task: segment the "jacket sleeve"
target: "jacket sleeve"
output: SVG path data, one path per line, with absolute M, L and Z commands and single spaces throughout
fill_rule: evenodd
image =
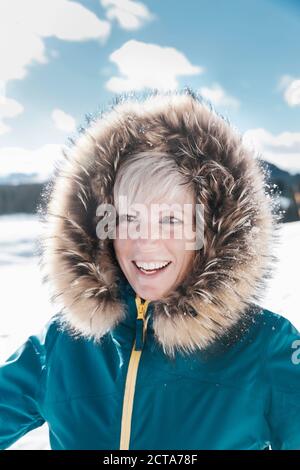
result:
M 42 374 L 45 368 L 46 346 L 50 324 L 53 324 L 51 319 L 38 334 L 29 337 L 4 363 L 0 365 L 0 449 L 5 449 L 11 445 L 29 431 L 42 425 L 45 421 L 42 415 L 39 405 L 39 398 Z
M 289 320 L 283 317 L 279 316 L 277 323 L 273 326 L 271 339 L 268 345 L 268 352 L 266 355 L 266 370 L 270 386 L 270 406 L 268 412 L 267 418 L 271 434 L 271 448 L 277 450 L 300 449 L 300 333 Z

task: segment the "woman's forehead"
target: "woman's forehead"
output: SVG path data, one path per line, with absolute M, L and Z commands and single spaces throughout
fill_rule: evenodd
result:
M 157 200 L 149 202 L 134 202 L 126 204 L 119 206 L 119 213 L 126 213 L 130 212 L 136 214 L 144 214 L 142 213 L 151 214 L 160 214 L 164 213 L 181 214 L 194 210 L 194 201 L 190 198 L 184 198 L 181 200 L 177 199 L 174 201 L 170 201 L 169 199 L 165 199 L 158 201 Z
M 133 194 L 132 196 L 129 191 L 121 197 L 119 196 L 118 207 L 122 206 L 130 208 L 133 206 L 143 205 L 149 208 L 156 206 L 170 206 L 174 205 L 181 206 L 183 209 L 184 204 L 191 204 L 195 202 L 195 197 L 193 193 L 189 190 L 180 188 L 179 190 L 173 191 L 171 195 L 169 194 L 163 194 L 154 196 L 151 193 L 151 188 L 149 188 L 149 192 L 144 196 L 138 195 L 137 194 L 135 198 Z

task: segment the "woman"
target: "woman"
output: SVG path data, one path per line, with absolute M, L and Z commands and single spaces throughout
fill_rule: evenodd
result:
M 49 426 L 51 449 L 300 449 L 300 334 L 288 320 L 259 306 L 260 295 L 271 266 L 276 219 L 269 196 L 265 192 L 264 174 L 259 163 L 243 145 L 240 136 L 190 89 L 178 92 L 151 92 L 141 101 L 136 94 L 124 97 L 94 120 L 73 146 L 56 172 L 44 196 L 47 205 L 40 211 L 47 229 L 41 244 L 42 265 L 53 292 L 51 297 L 60 303 L 60 308 L 40 335 L 33 335 L 0 368 L 0 447 L 6 448 L 28 431 L 47 422 Z

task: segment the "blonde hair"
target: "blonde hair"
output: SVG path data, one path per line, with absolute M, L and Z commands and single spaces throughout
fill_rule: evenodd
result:
M 186 190 L 194 194 L 194 190 L 191 182 L 187 180 L 181 172 L 173 157 L 164 152 L 154 151 L 143 151 L 132 155 L 122 162 L 117 172 L 114 187 L 114 202 L 117 213 L 119 211 L 118 202 L 120 196 L 127 196 L 128 208 L 136 202 L 146 204 L 158 199 L 167 197 L 169 201 L 175 200 L 177 194 Z

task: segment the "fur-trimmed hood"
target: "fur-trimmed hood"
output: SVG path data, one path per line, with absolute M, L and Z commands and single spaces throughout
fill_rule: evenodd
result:
M 52 292 L 52 300 L 60 301 L 62 317 L 72 332 L 97 341 L 124 319 L 126 312 L 120 291 L 120 280 L 123 276 L 115 256 L 111 240 L 100 240 L 96 234 L 97 222 L 96 210 L 100 203 L 113 203 L 113 186 L 117 170 L 122 160 L 139 151 L 158 150 L 173 155 L 182 172 L 193 182 L 198 203 L 204 205 L 204 245 L 197 253 L 193 268 L 186 280 L 163 301 L 153 301 L 153 329 L 157 340 L 167 354 L 173 355 L 176 350 L 192 352 L 212 344 L 238 322 L 253 303 L 259 302 L 265 279 L 270 275 L 273 260 L 272 249 L 276 225 L 270 195 L 265 192 L 265 173 L 261 163 L 250 150 L 243 145 L 242 138 L 223 117 L 219 115 L 199 96 L 188 88 L 182 91 L 160 92 L 156 90 L 145 95 L 131 94 L 118 96 L 110 107 L 89 121 L 87 126 L 64 154 L 64 160 L 58 163 L 51 180 L 45 189 L 39 213 L 46 228 L 41 238 L 41 265 L 44 272 L 44 281 L 49 282 Z

